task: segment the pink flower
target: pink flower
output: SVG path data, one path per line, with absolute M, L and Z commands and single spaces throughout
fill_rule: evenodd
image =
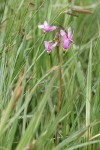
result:
M 51 44 L 47 41 L 44 41 L 45 48 L 48 53 L 50 53 L 55 46 L 57 46 L 57 42 L 56 41 L 53 45 L 49 45 Z
M 72 35 L 70 31 L 69 30 L 67 34 L 64 30 L 60 30 L 60 33 L 62 37 L 62 48 L 63 46 L 64 50 L 67 50 L 69 48 L 70 44 L 72 41 Z
M 45 20 L 43 25 L 38 25 L 38 29 L 39 28 L 44 30 L 44 32 L 48 32 L 53 31 L 56 29 L 56 26 L 49 26 L 47 20 L 46 22 Z

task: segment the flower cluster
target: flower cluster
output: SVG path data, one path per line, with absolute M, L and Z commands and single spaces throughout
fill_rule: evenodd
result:
M 59 45 L 60 41 L 62 44 L 63 50 L 66 51 L 69 47 L 71 43 L 72 41 L 73 43 L 72 39 L 72 35 L 70 31 L 68 29 L 68 32 L 64 31 L 66 30 L 61 29 L 60 31 L 60 35 L 58 32 L 56 33 L 54 42 L 52 45 L 52 42 L 46 41 L 44 41 L 44 45 L 47 52 L 50 53 L 51 53 L 52 49 L 58 45 Z M 56 30 L 56 26 L 49 26 L 47 21 L 44 21 L 44 24 L 40 25 L 38 25 L 38 28 L 43 29 L 44 32 L 48 32 Z

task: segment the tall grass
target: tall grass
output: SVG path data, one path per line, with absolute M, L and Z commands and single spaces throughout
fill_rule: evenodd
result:
M 100 150 L 100 74 L 100 12 L 100 4 L 99 0 L 91 0 L 80 1 L 76 0 L 72 1 L 60 0 L 43 0 L 45 1 L 37 0 L 32 1 L 22 0 L 1 0 L 0 3 L 0 150 L 30 150 L 34 149 L 39 150 L 72 150 L 76 149 L 81 150 Z M 45 52 L 44 41 L 49 40 L 53 40 L 54 38 L 55 31 L 51 33 L 44 33 L 38 29 L 38 24 L 42 24 L 44 20 L 48 21 L 50 25 L 56 25 L 58 33 L 61 25 L 67 30 L 70 26 L 74 32 L 73 39 L 74 43 L 70 47 L 66 53 L 63 53 L 62 46 L 59 47 L 60 59 L 61 62 L 58 64 L 56 49 L 53 50 L 50 56 Z M 62 75 L 62 98 L 59 113 L 57 107 L 59 96 L 59 68 L 61 69 Z M 55 135 L 58 125 L 57 144 L 55 144 Z M 69 12 L 73 15 L 68 15 L 66 12 Z M 78 9 L 78 13 L 74 11 Z M 83 12 L 79 10 L 83 10 Z

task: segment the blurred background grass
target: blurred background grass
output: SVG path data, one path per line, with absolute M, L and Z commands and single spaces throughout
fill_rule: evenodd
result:
M 19 150 L 26 149 L 61 150 L 74 150 L 72 149 L 85 150 L 87 149 L 96 150 L 100 148 L 100 49 L 100 4 L 99 0 L 55 0 L 33 0 L 0 0 L 0 116 L 1 120 L 0 125 L 0 150 L 11 150 L 15 149 Z M 74 34 L 73 39 L 74 43 L 64 55 L 61 46 L 60 48 L 61 64 L 63 85 L 62 83 L 63 90 L 62 103 L 60 113 L 56 114 L 57 110 L 58 92 L 59 87 L 58 70 L 58 64 L 55 50 L 53 50 L 50 56 L 44 51 L 44 41 L 54 39 L 54 33 L 45 34 L 37 28 L 38 24 L 42 24 L 46 20 L 52 25 L 56 25 L 59 33 L 60 25 L 64 27 L 67 31 L 68 27 L 72 27 Z M 58 123 L 59 123 L 58 138 L 58 144 L 54 145 L 54 137 L 56 129 Z M 92 13 L 84 13 L 72 11 L 73 9 L 77 10 L 81 9 L 84 10 L 88 10 Z M 76 17 L 63 13 L 66 11 L 78 16 Z

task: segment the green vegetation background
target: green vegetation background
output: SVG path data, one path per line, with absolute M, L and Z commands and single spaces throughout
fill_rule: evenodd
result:
M 73 149 L 82 150 L 100 150 L 100 4 L 99 0 L 43 0 L 0 0 L 0 119 L 0 150 L 30 150 L 34 149 L 39 150 L 75 150 Z M 62 101 L 60 113 L 57 113 L 57 107 L 59 84 L 58 72 L 59 68 L 56 55 L 56 50 L 53 50 L 50 56 L 44 51 L 44 41 L 54 39 L 54 32 L 52 33 L 44 34 L 37 26 L 45 21 L 46 19 L 49 23 L 57 26 L 58 32 L 61 24 L 67 31 L 68 27 L 72 27 L 74 33 L 73 37 L 74 43 L 64 55 L 61 46 L 60 47 L 62 78 L 63 82 Z M 83 14 L 72 11 L 72 8 L 76 9 L 89 10 L 93 13 L 87 14 Z M 58 123 L 59 123 L 58 136 L 58 142 L 55 146 L 54 137 Z M 74 17 L 64 13 L 66 11 L 77 15 L 79 17 Z

